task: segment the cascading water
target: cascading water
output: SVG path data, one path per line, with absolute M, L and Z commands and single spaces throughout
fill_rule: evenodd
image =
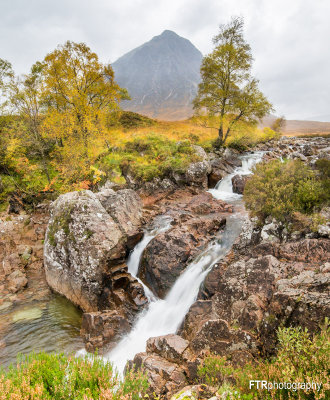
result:
M 217 184 L 214 189 L 210 189 L 209 191 L 216 199 L 220 199 L 226 201 L 231 201 L 240 199 L 243 195 L 233 193 L 232 181 L 232 177 L 236 175 L 247 175 L 251 174 L 253 168 L 257 163 L 261 161 L 263 156 L 264 152 L 254 152 L 256 153 L 251 153 L 241 156 L 242 166 L 235 169 L 234 172 L 228 175 L 220 181 Z
M 244 216 L 238 213 L 227 218 L 226 228 L 217 241 L 210 244 L 207 249 L 194 260 L 179 277 L 164 300 L 154 298 L 147 309 L 141 313 L 130 333 L 122 339 L 114 349 L 105 355 L 105 359 L 110 360 L 121 374 L 123 371 L 127 360 L 133 359 L 136 353 L 145 351 L 147 340 L 152 337 L 175 333 L 178 329 L 190 307 L 197 298 L 200 286 L 211 269 L 230 249 L 241 230 Z M 240 203 L 241 195 L 233 193 L 231 179 L 236 174 L 245 175 L 250 174 L 254 165 L 262 160 L 263 152 L 256 152 L 242 156 L 242 167 L 236 168 L 234 172 L 226 177 L 217 184 L 216 188 L 209 191 L 217 199 L 229 200 L 235 203 Z M 146 234 L 144 238 L 136 247 L 132 253 L 128 262 L 128 268 L 132 275 L 136 276 L 138 271 L 141 256 L 144 249 L 149 242 L 160 230 L 156 230 Z
M 136 353 L 145 351 L 146 345 L 146 341 L 151 337 L 175 333 L 179 327 L 193 302 L 196 300 L 200 286 L 207 274 L 216 262 L 220 260 L 229 250 L 240 231 L 242 222 L 240 216 L 231 216 L 227 221 L 227 226 L 219 239 L 215 242 L 209 245 L 207 249 L 188 266 L 184 272 L 177 280 L 164 300 L 158 299 L 150 304 L 148 309 L 142 312 L 131 332 L 118 343 L 118 344 L 112 351 L 105 355 L 106 359 L 112 362 L 119 372 L 123 372 L 127 360 L 132 359 Z

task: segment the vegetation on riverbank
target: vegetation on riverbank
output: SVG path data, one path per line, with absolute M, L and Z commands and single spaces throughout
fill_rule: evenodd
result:
M 1 117 L 0 125 L 0 209 L 7 208 L 9 196 L 15 192 L 36 202 L 47 196 L 54 199 L 58 194 L 73 190 L 92 189 L 109 179 L 117 184 L 126 184 L 125 174 L 129 173 L 134 179 L 141 183 L 157 177 L 163 178 L 171 175 L 171 173 L 184 171 L 190 163 L 200 160 L 192 145 L 198 145 L 209 151 L 213 151 L 213 144 L 217 137 L 217 129 L 208 129 L 197 124 L 192 120 L 177 122 L 167 122 L 157 121 L 129 112 L 116 112 L 116 116 L 111 121 L 102 135 L 97 135 L 90 139 L 88 166 L 80 158 L 81 148 L 72 146 L 70 154 L 64 155 L 60 144 L 50 139 L 44 141 L 47 151 L 44 160 L 36 153 L 34 145 L 27 140 L 26 133 L 27 128 L 19 117 Z M 261 129 L 242 123 L 237 128 L 234 135 L 229 138 L 227 145 L 240 151 L 247 150 L 258 143 L 276 138 L 280 135 L 269 128 Z M 50 180 L 44 172 L 45 162 Z
M 321 217 L 318 213 L 322 206 L 329 205 L 330 201 L 330 192 L 329 188 L 330 176 L 330 161 L 326 159 L 319 159 L 315 165 L 315 169 L 312 169 L 299 160 L 274 160 L 270 162 L 257 164 L 254 170 L 254 174 L 247 182 L 244 192 L 244 198 L 246 206 L 249 209 L 252 216 L 257 216 L 261 224 L 264 223 L 267 217 L 272 217 L 285 224 L 292 222 L 296 225 L 300 221 L 306 227 L 307 221 L 312 229 L 315 222 L 321 223 Z M 310 222 L 305 216 L 310 216 Z
M 208 356 L 198 370 L 199 382 L 218 388 L 217 392 L 224 395 L 223 399 L 230 400 L 236 399 L 249 400 L 256 400 L 277 399 L 284 400 L 297 399 L 301 400 L 328 399 L 330 395 L 329 373 L 330 357 L 330 330 L 329 321 L 326 320 L 319 333 L 311 337 L 307 331 L 300 328 L 287 328 L 279 329 L 278 334 L 279 345 L 277 357 L 268 361 L 258 360 L 258 362 L 250 363 L 242 367 L 233 367 L 229 358 L 217 356 Z M 256 381 L 266 381 L 271 384 L 290 382 L 296 390 L 283 388 L 267 390 L 261 388 L 261 382 L 258 390 Z M 315 385 L 310 389 L 305 388 L 297 389 L 297 383 L 318 384 L 320 389 Z M 253 381 L 251 388 L 249 382 Z
M 249 363 L 242 367 L 232 365 L 230 358 L 213 355 L 207 356 L 199 367 L 197 383 L 206 385 L 213 388 L 227 400 L 278 399 L 282 400 L 305 399 L 327 399 L 330 394 L 329 376 L 330 332 L 330 322 L 326 319 L 319 332 L 312 337 L 308 331 L 301 328 L 280 328 L 278 332 L 279 347 L 275 358 L 268 360 L 259 360 Z M 50 354 L 40 353 L 19 358 L 16 366 L 0 371 L 0 400 L 54 400 L 90 400 L 94 399 L 107 400 L 127 399 L 133 400 L 147 397 L 148 384 L 146 376 L 140 371 L 128 373 L 122 382 L 113 370 L 111 364 L 105 362 L 99 358 L 90 356 L 82 358 L 70 357 L 60 354 Z M 256 382 L 251 388 L 249 381 L 266 381 L 270 383 L 290 382 L 292 384 L 302 383 L 309 384 L 318 384 L 319 390 L 314 386 L 310 389 L 306 387 L 295 390 L 291 389 L 258 389 Z
M 0 371 L 0 400 L 100 400 L 136 400 L 144 397 L 148 386 L 146 377 L 140 372 L 129 372 L 122 381 L 113 370 L 111 364 L 99 358 L 90 356 L 82 358 L 73 356 L 68 357 L 63 354 L 55 354 L 37 353 L 18 359 L 17 366 L 13 366 L 7 371 Z

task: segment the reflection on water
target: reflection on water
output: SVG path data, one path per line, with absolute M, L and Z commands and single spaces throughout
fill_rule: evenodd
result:
M 33 351 L 60 352 L 70 353 L 76 351 L 84 345 L 79 334 L 82 314 L 75 306 L 62 296 L 54 294 L 46 301 L 36 301 L 26 304 L 7 308 L 0 310 L 0 366 L 5 367 L 14 362 L 18 353 L 27 354 Z

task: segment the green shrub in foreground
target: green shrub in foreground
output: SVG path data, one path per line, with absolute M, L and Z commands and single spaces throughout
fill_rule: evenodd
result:
M 263 163 L 257 164 L 254 170 L 254 174 L 247 182 L 244 192 L 244 199 L 247 207 L 253 216 L 257 216 L 262 223 L 269 215 L 284 223 L 289 222 L 295 212 L 300 212 L 306 214 L 311 214 L 315 208 L 321 205 L 324 200 L 323 184 L 316 173 L 311 169 L 300 161 L 296 160 L 291 160 L 283 162 L 279 160 L 274 160 L 267 163 Z
M 287 328 L 279 329 L 278 333 L 279 347 L 277 356 L 271 361 L 259 361 L 235 369 L 227 358 L 218 356 L 210 356 L 205 359 L 198 372 L 200 382 L 218 388 L 218 393 L 228 392 L 227 399 L 258 400 L 276 399 L 283 400 L 290 400 L 297 399 L 301 400 L 324 399 L 330 399 L 330 383 L 329 379 L 330 365 L 330 334 L 329 321 L 326 320 L 319 333 L 311 338 L 307 330 L 299 328 Z M 265 380 L 269 382 L 283 382 L 318 383 L 322 385 L 320 390 L 299 390 L 295 391 L 287 389 L 268 390 L 258 390 L 255 386 L 249 389 L 249 380 Z
M 0 400 L 46 400 L 50 399 L 59 400 L 110 400 L 129 399 L 134 400 L 144 396 L 148 385 L 145 376 L 140 372 L 128 374 L 123 381 L 119 380 L 118 375 L 114 372 L 110 363 L 96 357 L 77 358 L 73 356 L 69 357 L 63 354 L 55 354 L 37 353 L 18 359 L 17 366 L 11 366 L 8 371 L 0 371 Z

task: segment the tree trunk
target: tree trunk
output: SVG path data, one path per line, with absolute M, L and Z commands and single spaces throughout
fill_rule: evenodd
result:
M 218 131 L 218 137 L 215 142 L 215 147 L 218 149 L 222 147 L 224 143 L 223 138 L 223 124 L 221 123 L 219 128 Z

